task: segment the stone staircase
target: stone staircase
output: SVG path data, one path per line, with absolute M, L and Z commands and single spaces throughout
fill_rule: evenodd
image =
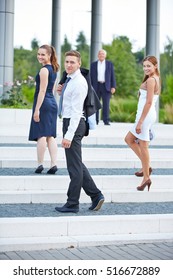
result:
M 30 176 L 1 176 L 0 189 L 0 204 L 5 204 L 36 203 L 64 203 L 67 197 L 66 194 L 69 181 L 68 176 L 47 176 L 42 175 L 38 176 Z M 137 192 L 136 187 L 140 183 L 140 179 L 130 175 L 93 175 L 94 180 L 104 194 L 105 198 L 105 202 L 110 203 L 124 203 L 131 202 L 129 203 L 148 202 L 168 202 L 173 201 L 173 187 L 172 183 L 173 175 L 152 175 L 152 186 L 150 192 L 145 191 L 143 192 Z M 80 200 L 81 203 L 90 203 L 90 199 L 82 189 Z
M 91 246 L 103 244 L 112 244 L 116 242 L 136 242 L 140 240 L 152 240 L 169 239 L 173 240 L 173 213 L 165 214 L 117 215 L 97 215 L 97 213 L 81 215 L 79 211 L 78 215 L 65 215 L 54 217 L 0 217 L 0 251 L 27 250 L 35 250 L 55 248 L 64 248 L 72 246 Z M 0 166 L 1 170 L 9 170 L 13 169 L 13 175 L 3 174 L 0 177 L 0 204 L 4 206 L 16 205 L 20 208 L 24 204 L 34 204 L 41 205 L 51 203 L 64 203 L 66 200 L 66 193 L 69 181 L 68 175 L 47 175 L 45 170 L 42 175 L 37 175 L 33 173 L 36 165 L 36 145 L 32 142 L 28 142 L 27 138 L 31 114 L 31 110 L 18 110 L 0 109 Z M 116 207 L 116 203 L 150 203 L 173 202 L 173 173 L 171 172 L 173 167 L 173 125 L 155 124 L 154 128 L 155 134 L 155 138 L 151 143 L 150 151 L 151 157 L 151 165 L 154 169 L 152 177 L 152 186 L 150 192 L 137 192 L 136 189 L 141 179 L 131 175 L 116 174 L 106 175 L 92 175 L 95 181 L 104 194 L 105 198 L 105 205 L 110 203 Z M 125 169 L 140 168 L 140 162 L 130 149 L 126 146 L 123 140 L 131 124 L 123 123 L 112 123 L 111 126 L 104 126 L 101 122 L 96 130 L 90 131 L 90 136 L 83 138 L 83 159 L 88 168 L 95 169 L 120 170 Z M 58 167 L 61 169 L 66 168 L 64 151 L 60 145 L 62 136 L 61 131 L 61 121 L 58 122 L 58 135 L 57 139 L 58 147 Z M 29 174 L 17 176 L 14 171 L 21 168 L 25 168 L 30 170 Z M 90 203 L 90 200 L 82 190 L 80 201 L 81 204 L 86 203 Z M 155 174 L 156 169 L 170 171 L 170 175 Z M 46 152 L 45 161 L 45 168 L 49 168 L 49 156 Z

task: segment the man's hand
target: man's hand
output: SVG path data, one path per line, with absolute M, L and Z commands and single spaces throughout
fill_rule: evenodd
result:
M 70 148 L 71 144 L 71 141 L 66 139 L 63 139 L 61 144 L 63 148 Z
M 58 84 L 57 88 L 57 92 L 60 96 L 61 94 L 61 93 L 63 85 L 62 84 Z
M 116 90 L 115 88 L 111 88 L 111 93 L 114 94 Z

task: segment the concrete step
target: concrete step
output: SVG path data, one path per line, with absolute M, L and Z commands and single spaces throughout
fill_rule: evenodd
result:
M 83 148 L 82 152 L 83 160 L 88 168 L 140 168 L 140 162 L 136 155 L 128 148 L 116 148 L 118 149 L 110 148 Z M 35 168 L 37 164 L 37 158 L 36 147 L 0 147 L 0 168 L 20 168 L 21 166 L 24 168 Z M 173 168 L 173 149 L 161 149 L 151 148 L 150 151 L 151 160 L 151 164 L 153 168 Z M 66 162 L 64 149 L 60 147 L 58 150 L 58 168 L 66 168 Z M 50 160 L 49 155 L 47 149 L 45 155 L 45 160 L 44 165 L 48 168 L 50 164 Z
M 66 191 L 40 191 L 42 192 L 36 191 L 18 191 L 6 192 L 4 191 L 0 193 L 0 204 L 6 204 L 39 203 L 65 203 L 67 199 Z M 164 190 L 153 190 L 148 193 L 146 189 L 145 192 L 137 192 L 135 187 L 135 190 L 131 191 L 123 190 L 125 191 L 118 191 L 110 189 L 111 190 L 105 190 L 103 193 L 105 197 L 105 202 L 111 202 L 120 203 L 131 202 L 129 203 L 138 202 L 142 203 L 145 202 L 166 202 L 173 201 L 173 190 L 168 189 Z M 80 203 L 88 203 L 91 201 L 89 197 L 81 190 Z
M 28 138 L 29 128 L 31 117 L 31 110 L 27 109 L 28 110 L 16 109 L 0 109 L 0 124 L 1 128 L 0 135 L 0 143 L 31 143 L 33 142 L 28 142 Z M 88 137 L 84 137 L 83 142 L 85 144 L 95 144 L 124 145 L 124 138 L 127 133 L 132 125 L 131 123 L 113 123 L 109 126 L 105 126 L 102 121 L 101 121 L 95 130 L 91 130 Z M 173 141 L 173 125 L 164 124 L 156 123 L 153 127 L 155 138 L 152 142 L 152 145 L 172 145 Z M 58 143 L 60 143 L 62 138 L 62 120 L 58 120 L 57 129 L 58 133 L 57 138 Z
M 123 169 L 126 168 L 139 168 L 141 167 L 140 162 L 138 159 L 134 160 L 124 160 L 117 158 L 119 159 L 106 159 L 102 160 L 90 159 L 83 160 L 84 164 L 89 168 L 106 168 L 104 169 L 111 168 Z M 0 162 L 0 168 L 34 168 L 34 170 L 37 166 L 37 162 L 36 160 L 26 159 L 11 159 L 13 160 L 7 159 L 1 159 Z M 159 161 L 157 160 L 152 159 L 151 162 L 151 166 L 155 169 L 172 169 L 173 167 L 173 159 L 169 159 L 165 160 L 160 159 Z M 66 168 L 66 161 L 61 159 L 58 159 L 58 168 Z M 50 160 L 45 160 L 44 163 L 44 167 L 46 168 L 50 168 Z
M 91 159 L 100 161 L 101 160 L 117 160 L 117 158 L 121 158 L 123 160 L 133 160 L 138 158 L 130 148 L 109 148 L 107 147 L 103 148 L 103 147 L 99 148 L 95 147 L 96 148 L 90 147 L 83 147 L 82 152 L 82 156 L 84 160 L 91 160 Z M 0 159 L 8 159 L 12 160 L 17 159 L 36 159 L 36 147 L 18 147 L 13 146 L 15 147 L 0 147 Z M 173 149 L 169 148 L 150 148 L 150 155 L 152 159 L 157 160 L 169 160 L 173 159 Z M 58 147 L 58 157 L 61 161 L 65 159 L 65 153 L 63 148 L 62 147 Z M 45 159 L 49 160 L 49 156 L 48 149 L 47 148 L 45 154 Z M 94 149 L 94 154 L 93 152 Z
M 35 176 L 1 176 L 0 185 L 0 191 L 30 191 L 34 190 L 47 191 L 52 190 L 50 191 L 61 190 L 66 190 L 67 186 L 69 182 L 69 176 L 63 175 L 59 176 L 57 175 L 51 176 L 47 176 L 39 174 Z M 124 190 L 132 190 L 136 185 L 140 183 L 141 178 L 135 176 L 129 175 L 94 175 L 92 177 L 96 183 L 101 189 L 105 190 L 109 189 Z M 151 175 L 152 183 L 152 188 L 159 189 L 173 189 L 173 175 Z
M 173 240 L 173 214 L 166 214 L 160 215 L 154 214 L 156 215 L 123 215 L 101 216 L 81 216 L 75 217 L 69 216 L 57 217 L 13 218 L 0 218 L 0 251 L 42 250 L 59 248 L 92 246 L 105 245 L 116 243 L 134 242 L 154 240 Z
M 38 176 L 1 176 L 0 187 L 0 204 L 21 203 L 64 203 L 67 198 L 66 194 L 69 182 L 69 176 L 60 176 L 46 177 L 43 175 Z M 105 197 L 105 202 L 118 202 L 116 203 L 125 202 L 164 202 L 173 201 L 173 175 L 154 175 L 151 177 L 152 181 L 150 192 L 148 192 L 146 187 L 144 192 L 136 191 L 136 187 L 141 183 L 141 179 L 134 176 L 126 176 L 119 175 L 115 176 L 92 176 L 97 185 L 102 191 Z M 81 203 L 90 203 L 90 199 L 82 189 L 80 200 Z
M 77 247 L 101 245 L 113 244 L 115 242 L 137 242 L 143 240 L 173 240 L 173 214 L 124 215 L 102 215 L 98 216 L 96 212 L 89 216 L 72 216 L 46 217 L 0 218 L 0 251 L 28 250 L 35 250 L 57 248 Z M 26 203 L 30 208 L 29 203 L 47 203 L 64 203 L 66 200 L 66 193 L 69 181 L 69 176 L 58 176 L 58 174 L 54 176 L 37 175 L 39 176 L 1 176 L 0 185 L 0 200 L 1 206 L 8 207 L 1 204 L 17 204 L 20 210 L 20 204 Z M 28 147 L 0 147 L 0 167 L 5 168 L 18 167 L 35 168 L 37 164 L 36 155 L 36 147 L 33 147 L 33 142 L 28 142 L 28 137 L 31 114 L 31 110 L 0 109 L 0 143 L 23 143 L 28 145 Z M 172 175 L 151 175 L 152 183 L 150 192 L 145 191 L 141 192 L 136 191 L 136 187 L 140 184 L 141 179 L 134 176 L 116 176 L 93 176 L 95 181 L 104 194 L 106 202 L 118 203 L 131 202 L 156 202 L 173 201 L 173 197 L 172 193 L 173 185 Z M 96 148 L 83 148 L 83 158 L 88 168 L 140 168 L 140 162 L 130 149 L 126 148 L 118 149 Z M 101 121 L 96 129 L 90 132 L 89 136 L 83 138 L 83 144 L 90 145 L 125 145 L 124 138 L 132 124 L 122 123 L 112 123 L 111 126 L 105 126 Z M 173 168 L 173 149 L 166 149 L 150 149 L 151 157 L 151 166 L 154 168 Z M 154 129 L 155 135 L 155 139 L 151 142 L 152 146 L 158 146 L 173 145 L 173 125 L 155 124 Z M 59 146 L 58 153 L 58 168 L 66 168 L 66 163 L 63 149 L 60 146 L 62 135 L 62 121 L 59 120 L 57 126 L 57 142 Z M 82 190 L 80 202 L 87 203 L 91 201 Z M 50 161 L 48 153 L 46 151 L 45 160 L 45 167 L 49 168 Z

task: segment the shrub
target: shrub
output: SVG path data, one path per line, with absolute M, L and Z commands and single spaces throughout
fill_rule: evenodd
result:
M 8 88 L 2 95 L 1 103 L 1 107 L 12 108 L 30 108 L 32 107 L 34 91 L 35 89 L 35 83 L 33 78 L 29 76 L 27 81 L 24 81 L 20 83 L 19 81 L 15 81 L 11 86 L 8 86 Z
M 134 122 L 135 120 L 136 113 L 137 107 L 137 99 L 130 99 L 124 98 L 126 99 L 118 98 L 120 99 L 112 98 L 110 104 L 110 118 L 112 122 Z
M 165 104 L 164 109 L 163 119 L 163 123 L 168 124 L 173 124 L 173 103 L 169 104 Z

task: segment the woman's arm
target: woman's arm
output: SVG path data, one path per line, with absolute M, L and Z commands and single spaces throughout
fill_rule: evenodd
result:
M 141 133 L 142 127 L 143 122 L 147 115 L 149 111 L 153 101 L 154 92 L 155 84 L 155 79 L 151 77 L 152 78 L 148 78 L 147 83 L 147 95 L 146 102 L 143 109 L 141 116 L 137 124 L 136 129 L 136 133 Z

